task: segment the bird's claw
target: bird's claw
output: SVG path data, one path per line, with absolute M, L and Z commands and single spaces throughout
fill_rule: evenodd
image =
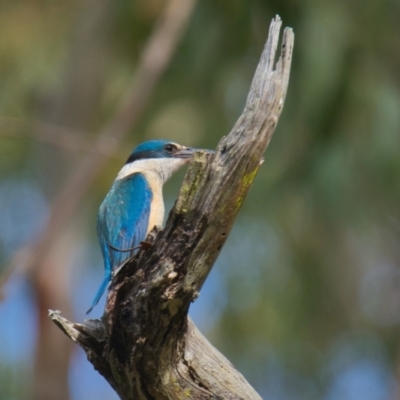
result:
M 145 241 L 140 242 L 141 249 L 146 250 L 148 250 L 154 242 L 158 234 L 161 230 L 162 229 L 161 226 L 155 225 L 150 231 L 147 235 Z
M 140 244 L 140 248 L 141 250 L 145 250 L 145 251 L 149 249 L 152 245 L 152 243 L 145 241 L 141 241 Z

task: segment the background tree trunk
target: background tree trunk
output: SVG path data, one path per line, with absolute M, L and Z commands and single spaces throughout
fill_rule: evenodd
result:
M 288 84 L 294 37 L 291 29 L 286 28 L 283 35 L 281 53 L 275 68 L 275 60 L 281 24 L 280 18 L 276 17 L 271 24 L 269 36 L 251 86 L 244 111 L 228 136 L 221 139 L 215 155 L 199 152 L 190 166 L 177 201 L 169 216 L 165 229 L 157 234 L 153 246 L 126 263 L 113 278 L 102 320 L 89 320 L 82 324 L 72 323 L 60 316 L 59 312 L 50 312 L 50 317 L 70 338 L 82 346 L 90 361 L 123 399 L 260 399 L 260 397 L 241 375 L 200 333 L 187 316 L 190 303 L 196 299 L 203 284 L 228 235 L 236 216 L 262 162 L 262 157 L 276 126 L 283 106 Z
M 30 276 L 38 307 L 38 328 L 33 385 L 31 400 L 66 400 L 70 399 L 69 388 L 69 370 L 73 347 L 55 334 L 53 325 L 46 317 L 48 309 L 57 305 L 67 316 L 72 316 L 72 307 L 70 303 L 71 262 L 72 250 L 77 244 L 77 235 L 72 233 L 77 227 L 70 223 L 63 226 L 63 235 L 52 235 L 53 246 L 48 243 L 47 251 L 41 251 L 35 267 L 31 271 Z M 49 95 L 42 103 L 40 120 L 57 126 L 61 126 L 83 132 L 91 131 L 93 121 L 99 109 L 99 95 L 101 84 L 105 79 L 105 66 L 103 60 L 102 48 L 113 8 L 110 0 L 95 1 L 89 0 L 82 5 L 82 14 L 77 24 L 76 34 L 71 47 L 65 74 L 65 81 L 63 89 Z M 38 160 L 43 176 L 47 176 L 47 193 L 53 193 L 64 179 L 65 172 L 72 170 L 74 165 L 69 154 L 49 146 L 38 145 Z

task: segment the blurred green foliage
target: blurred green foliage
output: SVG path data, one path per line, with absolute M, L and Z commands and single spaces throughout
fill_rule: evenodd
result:
M 204 319 L 217 308 L 212 324 L 198 320 L 214 344 L 238 367 L 266 399 L 394 399 L 398 395 L 396 380 L 399 368 L 400 278 L 400 29 L 400 2 L 392 0 L 349 1 L 246 1 L 242 0 L 220 1 L 201 0 L 198 5 L 185 36 L 145 115 L 127 142 L 120 160 L 112 160 L 99 178 L 90 198 L 83 207 L 88 240 L 95 242 L 94 218 L 99 204 L 130 148 L 146 138 L 165 137 L 194 146 L 214 147 L 239 116 L 273 16 L 279 13 L 285 26 L 292 26 L 296 35 L 291 80 L 284 110 L 262 167 L 212 275 L 196 305 Z M 26 122 L 41 121 L 95 134 L 111 114 L 131 79 L 141 51 L 164 4 L 161 0 L 76 1 L 4 0 L 0 2 L 0 179 L 31 179 L 50 199 L 74 161 L 85 155 L 37 141 Z M 166 196 L 172 203 L 182 178 L 180 174 L 166 189 Z M 19 399 L 24 397 L 19 390 L 11 394 L 2 383 L 0 398 Z M 10 375 L 17 367 L 8 363 L 0 367 Z M 2 244 L 3 260 L 9 255 Z

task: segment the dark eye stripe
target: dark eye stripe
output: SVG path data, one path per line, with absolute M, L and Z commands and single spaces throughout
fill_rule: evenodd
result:
M 134 154 L 134 153 L 130 155 L 126 162 L 126 164 L 128 164 L 137 160 L 151 158 L 155 158 L 154 156 L 154 152 L 150 151 L 146 151 L 138 154 Z

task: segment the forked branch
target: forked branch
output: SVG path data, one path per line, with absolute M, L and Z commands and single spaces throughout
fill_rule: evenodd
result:
M 187 315 L 190 304 L 196 298 L 226 239 L 244 199 L 258 171 L 263 155 L 277 124 L 284 102 L 288 85 L 294 38 L 292 29 L 284 29 L 280 57 L 275 65 L 281 22 L 278 16 L 271 23 L 269 36 L 251 86 L 244 111 L 228 136 L 221 139 L 215 156 L 199 152 L 190 166 L 177 201 L 169 216 L 165 229 L 159 232 L 152 247 L 141 252 L 124 266 L 112 280 L 105 311 L 102 320 L 89 320 L 82 324 L 71 323 L 60 316 L 59 312 L 51 312 L 50 317 L 69 337 L 83 347 L 93 365 L 105 378 L 123 399 L 261 399 L 244 378 L 198 331 Z

